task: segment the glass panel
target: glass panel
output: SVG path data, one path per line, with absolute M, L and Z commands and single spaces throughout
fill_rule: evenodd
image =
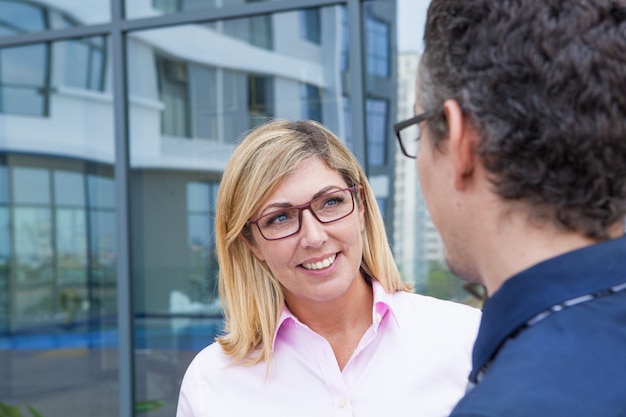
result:
M 394 137 L 388 140 L 395 142 L 394 154 L 396 155 L 394 207 L 396 222 L 394 229 L 394 255 L 400 269 L 405 277 L 415 283 L 418 292 L 446 299 L 452 299 L 473 304 L 478 303 L 463 290 L 461 281 L 453 275 L 446 266 L 443 247 L 440 237 L 431 220 L 421 193 L 414 160 L 403 157 Z M 428 3 L 405 0 L 398 0 L 397 5 L 397 43 L 398 47 L 397 74 L 398 80 L 397 113 L 393 118 L 393 122 L 408 119 L 414 115 L 416 74 L 422 47 L 422 34 Z M 376 68 L 377 58 L 373 58 L 368 70 Z M 375 56 L 382 57 L 382 51 Z
M 301 99 L 304 103 L 303 107 L 302 118 L 307 119 L 315 120 L 323 123 L 322 114 L 321 89 L 316 86 L 308 84 L 303 84 L 301 87 Z
M 28 2 L 16 0 L 0 0 L 0 27 L 9 33 L 17 33 L 41 31 L 46 29 L 47 25 L 45 12 L 45 8 Z
M 82 207 L 85 205 L 84 176 L 80 173 L 76 172 L 56 170 L 54 173 L 54 191 L 56 204 L 62 204 L 73 205 Z
M 390 34 L 389 23 L 376 18 L 369 14 L 366 14 L 365 26 L 366 40 L 366 66 L 368 75 L 375 75 L 381 77 L 389 77 L 390 59 Z
M 388 102 L 385 100 L 369 98 L 366 101 L 366 123 L 368 143 L 368 164 L 371 166 L 378 166 L 383 165 L 387 162 L 386 149 L 388 144 L 387 140 L 388 112 Z
M 112 96 L 103 80 L 107 79 L 107 37 L 85 39 L 0 49 L 0 222 L 0 403 L 18 407 L 22 415 L 31 415 L 25 406 L 30 406 L 46 417 L 64 417 L 69 415 L 110 416 L 119 414 L 115 249 L 115 197 L 112 172 L 114 159 Z M 33 6 L 35 2 L 0 1 L 0 8 L 19 3 Z M 61 15 L 46 11 L 48 23 Z M 59 21 L 53 24 L 73 24 L 67 15 L 64 23 Z M 33 97 L 24 98 L 27 91 Z
M 314 43 L 319 44 L 321 40 L 321 23 L 319 9 L 306 9 L 299 12 L 301 20 L 300 27 L 300 35 L 302 38 Z
M 345 92 L 339 47 L 344 43 L 340 6 L 334 6 L 305 12 L 319 16 L 319 43 L 298 36 L 312 20 L 302 18 L 304 10 L 206 24 L 171 27 L 129 34 L 128 44 L 131 151 L 131 207 L 135 333 L 136 389 L 138 401 L 162 400 L 164 406 L 148 414 L 156 416 L 174 415 L 178 394 L 178 382 L 194 354 L 212 341 L 222 326 L 221 308 L 217 296 L 217 268 L 214 237 L 214 208 L 219 180 L 235 144 L 246 131 L 270 117 L 298 120 L 304 117 L 321 120 L 344 140 L 351 127 L 348 113 L 344 112 Z
M 0 0 L 0 36 L 13 35 L 30 32 L 37 32 L 52 29 L 58 29 L 96 23 L 103 23 L 110 20 L 110 6 L 108 0 L 91 0 L 87 2 L 78 1 L 70 2 L 18 0 Z
M 47 115 L 50 90 L 47 76 L 50 72 L 49 49 L 46 45 L 31 45 L 19 47 L 0 49 L 0 113 L 7 113 L 40 116 Z
M 54 280 L 52 239 L 51 232 L 51 221 L 49 208 L 24 208 L 15 208 L 13 212 L 15 233 L 14 241 L 15 249 L 15 281 L 17 289 L 15 303 L 15 316 L 13 322 L 15 327 L 22 327 L 33 326 L 39 323 L 54 319 L 54 308 L 52 298 L 52 285 Z
M 55 53 L 64 56 L 66 62 L 73 65 L 66 65 L 59 71 L 62 71 L 62 84 L 67 86 L 85 90 L 104 91 L 105 71 L 105 59 L 107 46 L 105 37 L 94 37 L 75 40 L 59 42 L 56 46 Z
M 9 274 L 11 250 L 10 245 L 10 235 L 9 212 L 8 208 L 4 205 L 0 204 L 0 335 L 6 334 L 9 329 L 9 315 L 11 299 L 9 291 Z M 3 372 L 0 369 L 0 377 Z M 2 350 L 2 346 L 0 346 L 0 351 Z M 2 360 L 0 358 L 0 365 Z
M 157 14 L 172 14 L 194 10 L 210 9 L 226 7 L 240 7 L 248 3 L 272 1 L 281 1 L 279 0 L 144 0 L 140 1 L 129 1 L 125 2 L 126 6 L 126 13 L 127 17 L 131 18 L 153 16 Z
M 13 194 L 15 203 L 28 204 L 50 204 L 50 173 L 48 170 L 39 168 L 26 168 L 16 167 L 12 169 L 13 187 Z
M 8 174 L 6 166 L 0 165 L 0 204 L 7 204 L 9 201 L 9 193 L 8 178 Z M 3 163 L 2 159 L 0 159 L 0 163 Z

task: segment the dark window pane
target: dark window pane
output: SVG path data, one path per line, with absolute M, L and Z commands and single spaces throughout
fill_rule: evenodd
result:
M 159 95 L 164 107 L 161 120 L 161 130 L 163 134 L 182 137 L 190 137 L 190 131 L 188 119 L 189 113 L 189 85 L 188 68 L 186 63 L 159 57 L 157 60 L 157 67 L 159 71 Z
M 322 117 L 322 101 L 320 88 L 310 84 L 303 84 L 301 87 L 301 100 L 303 103 L 302 110 L 302 118 L 314 120 L 321 122 L 323 122 Z
M 304 39 L 317 44 L 320 44 L 321 40 L 321 30 L 320 9 L 316 8 L 311 9 L 307 9 L 300 11 L 300 36 Z
M 31 45 L 20 47 L 0 49 L 0 113 L 7 113 L 42 116 L 47 114 L 47 106 L 50 91 L 49 84 L 49 51 L 47 45 Z
M 379 166 L 386 164 L 386 155 L 388 108 L 388 102 L 384 100 L 369 98 L 366 103 L 366 112 L 368 147 L 368 161 L 371 166 Z
M 271 77 L 251 75 L 248 78 L 248 82 L 249 100 L 248 105 L 250 118 L 249 123 L 249 127 L 252 128 L 264 122 L 269 118 L 273 116 L 273 102 L 274 98 L 273 85 L 273 81 Z
M 0 0 L 0 28 L 4 27 L 8 33 L 32 32 L 44 30 L 46 27 L 46 18 L 43 7 L 21 1 L 7 0 Z
M 367 74 L 383 77 L 389 77 L 390 73 L 390 57 L 389 53 L 390 49 L 390 31 L 388 23 L 369 16 L 366 19 L 366 50 Z
M 71 87 L 90 90 L 101 91 L 104 89 L 105 62 L 104 58 L 106 50 L 104 49 L 106 44 L 103 37 L 85 39 L 60 42 L 56 47 L 55 52 L 60 55 L 58 60 L 65 63 L 62 67 L 64 70 L 63 76 L 64 84 Z
M 93 0 L 81 2 L 54 2 L 50 5 L 43 4 L 46 2 L 26 0 L 0 0 L 0 36 L 31 32 L 37 32 L 52 29 L 60 29 L 69 27 L 80 26 L 84 24 L 102 23 L 110 20 L 110 8 L 108 0 Z

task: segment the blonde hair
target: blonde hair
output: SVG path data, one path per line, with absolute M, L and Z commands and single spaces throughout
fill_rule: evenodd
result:
M 348 186 L 359 185 L 361 190 L 359 203 L 365 206 L 363 241 L 363 251 L 361 267 L 365 275 L 377 280 L 388 293 L 400 290 L 411 291 L 411 286 L 402 280 L 392 256 L 381 215 L 373 192 L 362 169 L 354 156 L 331 131 L 315 121 L 297 121 L 273 120 L 260 126 L 247 135 L 235 150 L 224 171 L 218 193 L 216 211 L 216 241 L 219 269 L 219 289 L 225 317 L 226 333 L 217 339 L 226 353 L 234 358 L 234 362 L 249 365 L 264 361 L 269 365 L 271 359 L 272 345 L 278 319 L 285 303 L 281 287 L 265 263 L 255 257 L 244 240 L 248 234 L 246 223 L 282 180 L 308 158 L 317 157 L 329 167 L 341 174 Z

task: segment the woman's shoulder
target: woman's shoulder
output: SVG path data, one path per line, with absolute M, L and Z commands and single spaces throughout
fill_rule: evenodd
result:
M 216 341 L 215 341 L 204 348 L 197 353 L 191 362 L 190 367 L 198 367 L 202 369 L 220 369 L 228 366 L 233 362 L 233 358 L 225 353 L 221 345 Z

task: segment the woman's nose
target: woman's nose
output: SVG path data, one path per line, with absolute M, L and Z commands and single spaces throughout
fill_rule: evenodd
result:
M 325 242 L 327 238 L 326 225 L 322 224 L 313 214 L 310 209 L 303 210 L 301 220 L 301 228 L 300 230 L 301 240 L 305 246 L 318 247 Z

